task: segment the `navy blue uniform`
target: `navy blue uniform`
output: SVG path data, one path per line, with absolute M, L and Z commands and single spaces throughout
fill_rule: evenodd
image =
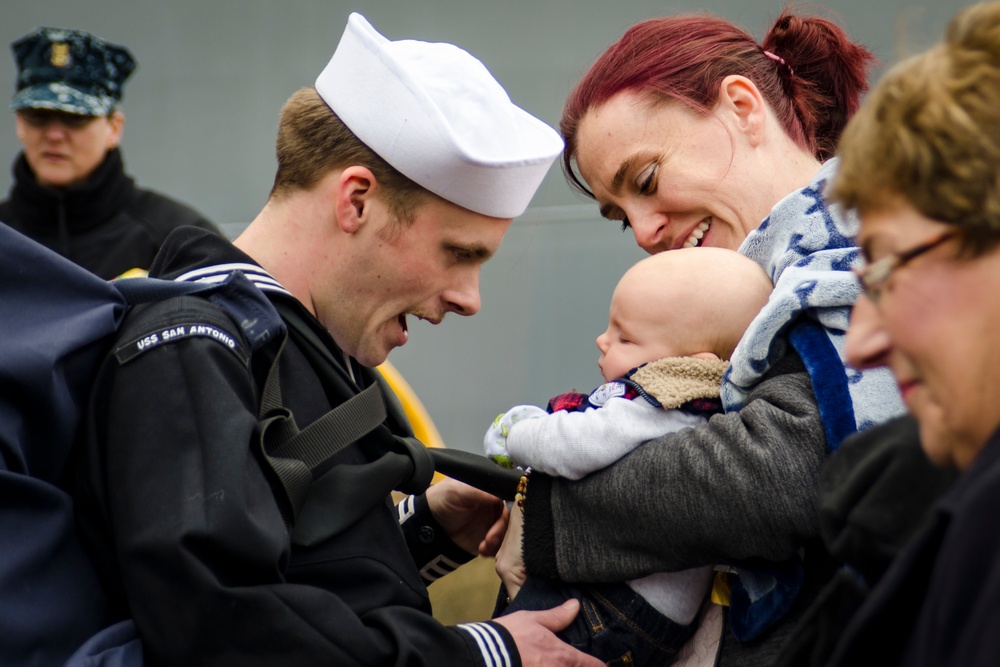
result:
M 159 665 L 338 665 L 520 665 L 510 634 L 492 622 L 447 628 L 431 618 L 427 590 L 406 539 L 413 526 L 436 528 L 424 503 L 409 503 L 403 528 L 389 497 L 340 533 L 310 548 L 294 544 L 284 523 L 273 476 L 252 446 L 265 350 L 249 361 L 239 327 L 211 302 L 189 296 L 134 309 L 119 337 L 119 354 L 108 359 L 100 375 L 90 417 L 81 518 L 86 540 L 110 590 L 115 614 L 134 617 L 151 663 Z M 294 336 L 281 357 L 281 396 L 301 429 L 343 401 L 311 366 Z M 253 272 L 252 260 L 230 244 L 210 233 L 188 228 L 172 233 L 152 266 L 152 274 L 172 279 L 207 265 L 238 263 Z M 337 359 L 344 356 L 318 322 L 276 284 L 265 291 L 272 300 L 298 308 Z M 363 439 L 338 453 L 337 466 L 365 464 L 375 456 Z M 359 390 L 374 381 L 373 372 L 350 361 Z M 220 330 L 223 335 L 191 335 L 194 326 L 205 332 Z M 258 269 L 254 281 L 265 284 L 269 277 Z

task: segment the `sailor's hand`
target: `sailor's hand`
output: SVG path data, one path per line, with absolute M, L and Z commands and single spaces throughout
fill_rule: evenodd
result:
M 577 650 L 557 637 L 554 633 L 563 629 L 569 625 L 579 611 L 579 601 L 572 599 L 557 607 L 542 611 L 521 611 L 496 618 L 494 622 L 504 626 L 513 637 L 524 667 L 603 667 L 604 663 L 600 660 Z
M 425 495 L 431 512 L 435 519 L 442 527 L 449 538 L 465 551 L 474 555 L 480 552 L 480 547 L 489 541 L 488 536 L 503 531 L 507 520 L 503 502 L 495 496 L 453 479 L 446 478 L 428 488 Z

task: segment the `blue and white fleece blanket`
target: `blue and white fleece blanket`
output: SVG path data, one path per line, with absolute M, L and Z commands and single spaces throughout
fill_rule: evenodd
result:
M 738 251 L 764 266 L 775 286 L 769 301 L 752 323 L 733 354 L 730 368 L 723 380 L 722 397 L 726 412 L 740 409 L 749 391 L 785 352 L 789 343 L 793 344 L 807 365 L 816 391 L 820 395 L 829 382 L 843 386 L 850 400 L 847 416 L 853 418 L 852 427 L 831 429 L 844 435 L 885 421 L 902 413 L 903 405 L 890 372 L 885 369 L 859 371 L 847 366 L 844 354 L 845 338 L 851 307 L 860 294 L 858 282 L 849 269 L 861 259 L 855 241 L 858 230 L 858 218 L 824 202 L 823 191 L 828 181 L 835 173 L 839 159 L 833 158 L 825 163 L 809 186 L 786 197 L 773 208 L 770 216 L 744 240 Z M 801 322 L 803 318 L 816 322 L 833 348 L 834 358 L 821 349 L 822 341 L 789 339 L 789 324 Z M 825 422 L 829 413 L 843 415 L 845 410 L 823 404 L 825 396 L 817 395 Z M 828 442 L 832 452 L 839 444 L 839 440 Z
M 858 219 L 825 202 L 823 192 L 828 180 L 836 173 L 838 159 L 827 160 L 808 187 L 791 194 L 779 202 L 758 229 L 749 234 L 738 251 L 763 265 L 775 285 L 771 298 L 751 324 L 732 356 L 730 367 L 723 379 L 721 395 L 726 412 L 741 409 L 748 392 L 792 345 L 802 359 L 810 375 L 831 452 L 851 433 L 900 415 L 904 410 L 894 379 L 887 369 L 860 371 L 846 365 L 844 350 L 850 311 L 861 290 L 850 268 L 861 259 L 856 242 Z M 733 587 L 731 616 L 734 634 L 741 640 L 752 639 L 782 617 L 796 597 L 802 581 L 801 562 L 790 562 L 767 569 L 735 567 L 739 575 Z

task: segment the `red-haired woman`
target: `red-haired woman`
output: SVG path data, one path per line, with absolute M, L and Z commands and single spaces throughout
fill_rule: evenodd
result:
M 895 383 L 885 370 L 857 371 L 844 366 L 843 342 L 849 311 L 860 290 L 849 268 L 858 262 L 857 221 L 826 205 L 823 188 L 838 166 L 833 153 L 841 131 L 867 89 L 866 71 L 874 57 L 829 20 L 784 12 L 760 45 L 742 29 L 714 16 L 656 18 L 634 26 L 598 59 L 567 100 L 561 126 L 566 143 L 564 167 L 572 183 L 599 203 L 601 214 L 631 230 L 638 244 L 650 254 L 695 245 L 736 249 L 764 266 L 776 286 L 772 298 L 741 341 L 722 386 L 727 412 L 704 426 L 654 440 L 604 470 L 576 482 L 534 474 L 527 485 L 521 554 L 508 544 L 498 561 L 498 572 L 513 591 L 526 574 L 572 581 L 619 581 L 659 571 L 722 563 L 732 572 L 721 664 L 767 664 L 829 571 L 825 559 L 817 556 L 816 481 L 821 462 L 851 433 L 903 413 Z M 719 625 L 703 622 L 701 640 L 721 631 Z M 516 516 L 511 531 L 522 530 Z

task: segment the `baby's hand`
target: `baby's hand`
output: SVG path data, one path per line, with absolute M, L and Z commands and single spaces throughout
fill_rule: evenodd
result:
M 512 426 L 519 421 L 544 416 L 548 413 L 539 407 L 530 405 L 514 406 L 505 413 L 498 415 L 484 436 L 484 448 L 486 456 L 503 467 L 510 468 L 514 465 L 507 447 L 507 440 Z

